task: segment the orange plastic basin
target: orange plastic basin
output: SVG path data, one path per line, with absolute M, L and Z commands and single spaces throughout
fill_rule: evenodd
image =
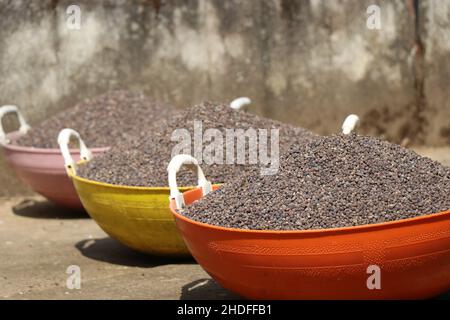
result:
M 81 202 L 70 179 L 67 175 L 60 149 L 39 148 L 27 147 L 11 144 L 4 144 L 2 147 L 7 162 L 22 182 L 29 186 L 32 190 L 42 195 L 51 201 L 61 206 L 78 209 L 82 209 L 83 207 Z M 95 156 L 108 150 L 108 146 L 104 148 L 94 148 L 90 149 L 93 155 Z M 6 135 L 13 143 L 21 136 L 17 131 Z M 70 151 L 74 159 L 80 160 L 80 153 L 78 149 L 74 149 Z
M 250 231 L 219 227 L 196 222 L 177 213 L 174 201 L 171 201 L 170 207 L 179 229 L 190 252 L 201 266 L 223 287 L 244 297 L 255 299 L 415 299 L 432 297 L 450 289 L 450 211 L 398 221 L 354 227 L 318 230 L 290 231 Z M 367 282 L 373 271 L 367 268 L 373 265 L 379 266 L 381 289 L 368 289 Z M 201 197 L 201 189 L 194 189 L 183 194 L 187 205 Z

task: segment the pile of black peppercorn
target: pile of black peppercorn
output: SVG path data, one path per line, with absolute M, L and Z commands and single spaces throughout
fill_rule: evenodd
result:
M 80 176 L 88 179 L 117 185 L 134 186 L 167 187 L 168 183 L 167 166 L 171 159 L 173 149 L 179 141 L 172 141 L 172 134 L 177 129 L 186 129 L 194 140 L 194 122 L 201 122 L 202 132 L 208 129 L 218 129 L 225 137 L 227 129 L 268 129 L 268 139 L 270 139 L 270 129 L 279 129 L 279 147 L 281 152 L 295 142 L 300 144 L 318 137 L 307 130 L 258 116 L 249 112 L 231 109 L 228 105 L 206 102 L 183 110 L 164 121 L 159 122 L 152 127 L 147 127 L 137 139 L 131 139 L 117 145 L 104 154 L 93 159 L 85 165 L 79 167 L 78 172 Z M 248 164 L 248 145 L 246 145 L 246 162 L 242 164 L 219 164 L 215 163 L 211 164 L 202 163 L 201 166 L 207 177 L 214 183 L 222 183 L 230 180 L 253 168 L 260 169 L 260 164 Z M 194 173 L 184 169 L 178 174 L 178 186 L 196 186 L 197 178 Z M 192 147 L 190 155 L 195 155 Z M 226 151 L 224 143 L 224 156 Z
M 86 100 L 67 110 L 62 111 L 52 117 L 47 119 L 35 126 L 25 135 L 16 141 L 18 145 L 43 148 L 58 148 L 57 137 L 60 131 L 65 128 L 71 128 L 79 132 L 81 136 L 89 148 L 98 147 L 106 147 L 111 146 L 118 142 L 138 135 L 148 126 L 169 116 L 173 108 L 163 104 L 155 102 L 144 95 L 143 93 L 124 90 L 116 90 Z
M 305 145 L 292 145 L 289 151 L 282 156 L 279 173 L 271 176 L 262 176 L 256 171 L 247 173 L 242 177 L 226 184 L 221 188 L 180 211 L 184 215 L 194 220 L 208 224 L 232 228 L 262 230 L 301 230 L 346 227 L 386 222 L 442 212 L 450 209 L 450 169 L 428 158 L 420 156 L 414 152 L 397 145 L 370 137 L 340 134 L 316 139 Z

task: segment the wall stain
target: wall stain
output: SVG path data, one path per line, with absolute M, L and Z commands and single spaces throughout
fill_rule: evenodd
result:
M 414 20 L 414 45 L 412 49 L 414 54 L 413 66 L 413 71 L 415 95 L 415 103 L 412 122 L 408 127 L 404 129 L 402 134 L 409 138 L 416 143 L 420 144 L 424 143 L 425 135 L 424 129 L 427 125 L 427 121 L 425 115 L 426 108 L 425 83 L 425 47 L 420 34 L 421 23 L 420 18 L 420 0 L 407 0 L 407 7 L 408 13 Z

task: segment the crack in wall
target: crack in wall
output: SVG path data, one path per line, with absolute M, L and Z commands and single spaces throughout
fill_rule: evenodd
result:
M 421 35 L 421 24 L 420 15 L 421 5 L 420 0 L 408 0 L 407 4 L 409 13 L 414 20 L 414 39 L 412 72 L 413 70 L 415 96 L 414 103 L 414 108 L 412 118 L 412 124 L 406 138 L 417 144 L 423 144 L 425 139 L 425 128 L 427 124 L 425 113 L 427 103 L 425 91 L 425 47 Z

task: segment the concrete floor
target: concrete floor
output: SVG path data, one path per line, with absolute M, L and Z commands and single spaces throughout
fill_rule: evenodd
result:
M 36 197 L 0 199 L 0 298 L 15 299 L 224 299 L 239 298 L 218 285 L 192 260 L 161 259 L 134 252 L 108 237 L 86 214 L 61 209 L 49 203 L 40 197 Z M 79 265 L 81 272 L 81 289 L 67 289 L 66 282 L 69 275 L 65 272 L 70 265 Z M 416 151 L 436 159 L 450 167 L 450 149 L 441 149 L 421 148 Z M 450 299 L 450 291 L 439 298 Z
M 33 197 L 28 199 L 18 198 L 4 199 L 0 204 L 0 298 L 25 299 L 204 299 L 224 299 L 236 297 L 220 287 L 191 259 L 178 260 L 157 258 L 135 252 L 110 238 L 84 213 L 62 210 L 39 197 Z M 80 266 L 82 283 L 80 290 L 67 288 L 66 282 L 69 275 L 65 272 L 70 265 Z

